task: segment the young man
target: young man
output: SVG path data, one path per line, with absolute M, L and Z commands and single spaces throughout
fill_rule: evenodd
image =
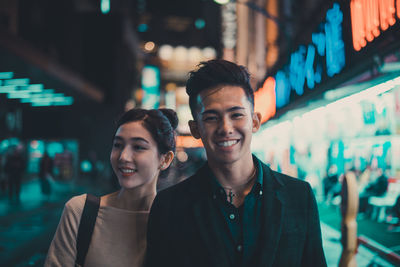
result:
M 192 135 L 203 142 L 208 162 L 185 181 L 158 193 L 151 209 L 148 226 L 146 267 L 167 266 L 181 267 L 194 266 L 204 267 L 253 266 L 326 266 L 322 244 L 318 212 L 314 196 L 308 183 L 287 176 L 273 171 L 252 154 L 250 148 L 252 134 L 259 129 L 261 114 L 254 112 L 254 94 L 249 82 L 249 75 L 245 68 L 224 60 L 214 60 L 201 63 L 199 69 L 190 73 L 187 88 L 193 120 L 189 122 Z

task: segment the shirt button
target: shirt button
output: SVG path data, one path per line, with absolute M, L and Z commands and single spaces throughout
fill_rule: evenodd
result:
M 260 197 L 263 193 L 263 191 L 261 189 L 259 192 Z
M 240 245 L 237 246 L 237 251 L 240 252 L 242 251 L 242 246 Z
M 235 217 L 235 215 L 234 214 L 230 214 L 229 217 L 232 221 Z

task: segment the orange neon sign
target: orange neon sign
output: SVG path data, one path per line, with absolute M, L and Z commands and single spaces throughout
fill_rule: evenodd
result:
M 176 145 L 177 147 L 192 148 L 199 147 L 203 147 L 203 143 L 202 143 L 201 139 L 196 139 L 192 136 L 177 136 Z
M 397 0 L 396 3 L 396 7 L 398 7 L 397 10 L 397 16 L 400 20 L 400 0 Z
M 275 79 L 272 77 L 268 77 L 265 81 L 263 85 L 259 90 L 255 92 L 255 110 L 256 112 L 260 112 L 262 116 L 261 123 L 263 123 L 267 121 L 275 115 L 276 111 L 276 107 L 275 84 Z
M 371 42 L 383 32 L 396 23 L 396 19 L 395 14 L 400 19 L 400 0 L 351 0 L 350 4 L 351 20 L 352 27 L 353 47 L 357 52 L 367 45 L 368 42 Z

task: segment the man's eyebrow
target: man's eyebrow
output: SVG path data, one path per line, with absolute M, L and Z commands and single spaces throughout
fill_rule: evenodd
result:
M 239 110 L 243 110 L 246 108 L 239 106 L 235 106 L 231 107 L 227 109 L 226 108 L 226 112 L 231 112 Z M 210 114 L 219 114 L 220 112 L 214 109 L 208 109 L 210 110 L 206 110 L 200 113 L 203 115 Z
M 131 141 L 141 141 L 147 143 L 148 143 L 150 142 L 145 139 L 140 137 L 134 137 L 129 139 Z M 124 140 L 123 138 L 119 136 L 115 136 L 114 139 L 115 140 L 121 141 Z
M 239 106 L 236 106 L 232 107 L 226 110 L 229 112 L 240 110 L 244 110 L 246 108 Z
M 202 112 L 201 111 L 201 115 L 214 114 L 218 114 L 219 112 L 218 111 L 213 109 L 208 109 L 210 110 L 206 110 Z

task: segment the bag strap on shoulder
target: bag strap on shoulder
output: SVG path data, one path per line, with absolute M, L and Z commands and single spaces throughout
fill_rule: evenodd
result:
M 83 266 L 85 261 L 85 260 L 91 240 L 99 208 L 100 204 L 100 197 L 95 196 L 87 193 L 87 195 L 85 203 L 81 217 L 81 219 L 78 230 L 77 241 L 77 255 L 75 264 L 79 266 Z

